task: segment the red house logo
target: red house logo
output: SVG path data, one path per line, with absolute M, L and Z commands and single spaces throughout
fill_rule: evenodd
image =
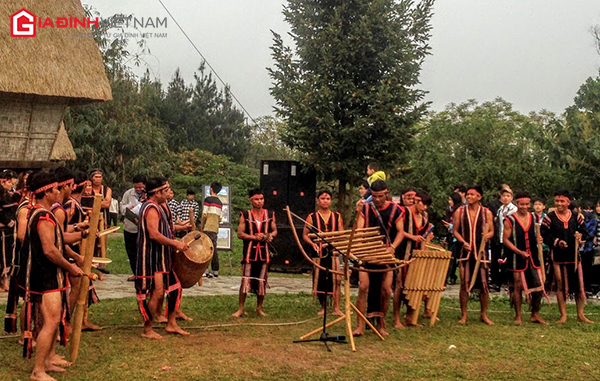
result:
M 36 16 L 31 13 L 24 8 L 11 16 L 11 37 L 36 37 L 36 26 L 35 24 Z

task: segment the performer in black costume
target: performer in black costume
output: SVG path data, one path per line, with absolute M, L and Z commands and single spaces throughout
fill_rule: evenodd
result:
M 309 214 L 306 220 L 307 223 L 303 231 L 303 240 L 310 245 L 318 257 L 314 260 L 323 267 L 336 271 L 340 271 L 340 264 L 338 253 L 326 244 L 313 242 L 308 235 L 313 229 L 323 233 L 339 231 L 344 229 L 341 213 L 330 211 L 332 195 L 330 191 L 326 190 L 320 190 L 317 195 L 317 202 L 319 209 L 314 213 Z M 330 274 L 315 267 L 313 274 L 313 292 L 319 299 L 322 308 L 318 314 L 323 316 L 327 300 L 327 295 L 333 295 L 333 301 L 334 315 L 342 316 L 343 314 L 339 307 L 340 306 L 341 286 L 341 276 L 336 274 Z
M 395 254 L 397 248 L 402 240 L 402 234 L 398 234 L 402 230 L 401 207 L 397 204 L 387 200 L 389 192 L 386 183 L 380 179 L 371 183 L 372 203 L 363 204 L 357 217 L 357 228 L 361 228 L 378 226 L 382 235 L 386 236 L 385 243 L 390 253 Z M 356 306 L 368 318 L 377 316 L 378 320 L 376 327 L 383 336 L 388 334 L 385 330 L 385 318 L 389 305 L 393 276 L 391 272 L 373 273 L 359 272 L 359 291 Z M 363 334 L 365 322 L 359 316 L 357 327 L 353 334 L 358 337 Z M 387 266 L 366 264 L 364 268 L 382 269 Z
M 535 213 L 529 212 L 531 205 L 531 198 L 529 192 L 517 192 L 515 197 L 517 212 L 505 218 L 502 241 L 504 245 L 509 270 L 514 275 L 508 279 L 515 311 L 515 324 L 520 325 L 522 321 L 521 311 L 522 297 L 523 291 L 531 307 L 531 322 L 547 325 L 548 323 L 539 316 L 542 298 L 545 294 L 543 281 L 541 257 L 544 254 L 538 251 L 540 238 L 536 232 L 536 227 L 539 223 L 539 218 Z
M 561 317 L 556 323 L 563 323 L 567 322 L 566 301 L 570 294 L 575 294 L 577 309 L 577 320 L 583 322 L 594 323 L 584 315 L 584 309 L 586 298 L 584 287 L 582 267 L 578 249 L 578 243 L 582 243 L 587 237 L 583 215 L 572 212 L 569 208 L 571 201 L 570 193 L 566 190 L 557 190 L 555 194 L 555 210 L 547 214 L 542 221 L 542 234 L 545 242 L 550 249 L 553 262 L 557 300 Z

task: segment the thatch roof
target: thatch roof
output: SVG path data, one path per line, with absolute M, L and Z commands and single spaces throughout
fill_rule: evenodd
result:
M 90 30 L 80 27 L 76 29 L 68 28 L 37 28 L 36 37 L 26 38 L 15 38 L 10 35 L 11 16 L 23 8 L 44 20 L 49 16 L 54 22 L 57 17 L 72 17 L 80 19 L 86 16 L 80 0 L 45 1 L 35 0 L 1 0 L 0 5 L 0 84 L 0 93 L 12 93 L 71 98 L 70 103 L 83 103 L 108 100 L 112 98 L 110 88 L 99 49 L 92 37 L 75 36 L 79 33 L 83 34 Z
M 50 161 L 57 161 L 76 160 L 76 155 L 72 143 L 71 143 L 64 125 L 64 122 L 61 122 L 59 129 L 50 154 Z

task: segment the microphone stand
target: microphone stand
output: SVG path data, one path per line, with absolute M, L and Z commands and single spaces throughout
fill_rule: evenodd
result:
M 325 291 L 325 301 L 321 335 L 316 339 L 293 340 L 293 343 L 318 342 L 323 342 L 327 350 L 331 353 L 331 349 L 328 344 L 330 342 L 347 344 L 346 337 L 342 335 L 330 336 L 327 332 L 327 309 L 328 295 Z M 328 284 L 331 276 L 330 267 L 333 266 L 333 262 L 336 258 L 332 255 L 333 249 L 337 250 L 337 248 L 329 243 L 325 238 L 319 235 L 320 232 L 313 226 L 309 224 L 307 224 L 308 229 L 322 239 L 323 242 L 326 242 L 331 249 L 330 253 L 326 256 L 320 258 L 327 258 L 327 256 L 331 257 L 331 266 L 324 266 L 325 270 L 325 283 Z M 334 282 L 332 282 L 332 297 L 333 295 L 333 288 L 335 287 Z

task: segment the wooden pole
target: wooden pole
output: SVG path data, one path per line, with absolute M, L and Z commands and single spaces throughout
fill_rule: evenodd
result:
M 73 364 L 77 359 L 81 335 L 81 331 L 90 282 L 89 277 L 85 276 L 80 279 L 78 292 L 77 293 L 77 300 L 74 307 L 72 323 L 72 335 L 70 345 L 70 357 Z M 88 237 L 84 239 L 81 246 L 84 259 L 84 263 L 82 269 L 85 274 L 89 274 L 91 270 L 96 238 L 96 233 L 99 227 L 101 203 L 102 203 L 102 195 L 98 194 L 94 196 L 93 207 L 90 216 L 90 225 Z
M 345 319 L 347 335 L 349 339 L 351 347 L 352 352 L 356 352 L 355 340 L 353 335 L 351 315 L 352 311 L 351 309 L 350 290 L 350 276 L 349 261 L 348 256 L 344 256 L 344 285 Z
M 543 249 L 542 244 L 540 241 L 541 236 L 540 225 L 539 223 L 536 223 L 535 228 L 537 244 L 539 261 L 540 261 L 540 266 L 542 274 L 542 281 L 545 286 L 546 278 L 545 267 L 543 255 Z M 535 223 L 535 219 L 531 222 Z
M 102 234 L 99 239 L 100 243 L 101 255 L 102 258 L 106 258 L 106 243 L 107 237 L 103 235 Z M 104 231 L 105 229 L 105 223 L 103 214 L 101 213 L 99 217 L 98 230 L 101 235 Z

